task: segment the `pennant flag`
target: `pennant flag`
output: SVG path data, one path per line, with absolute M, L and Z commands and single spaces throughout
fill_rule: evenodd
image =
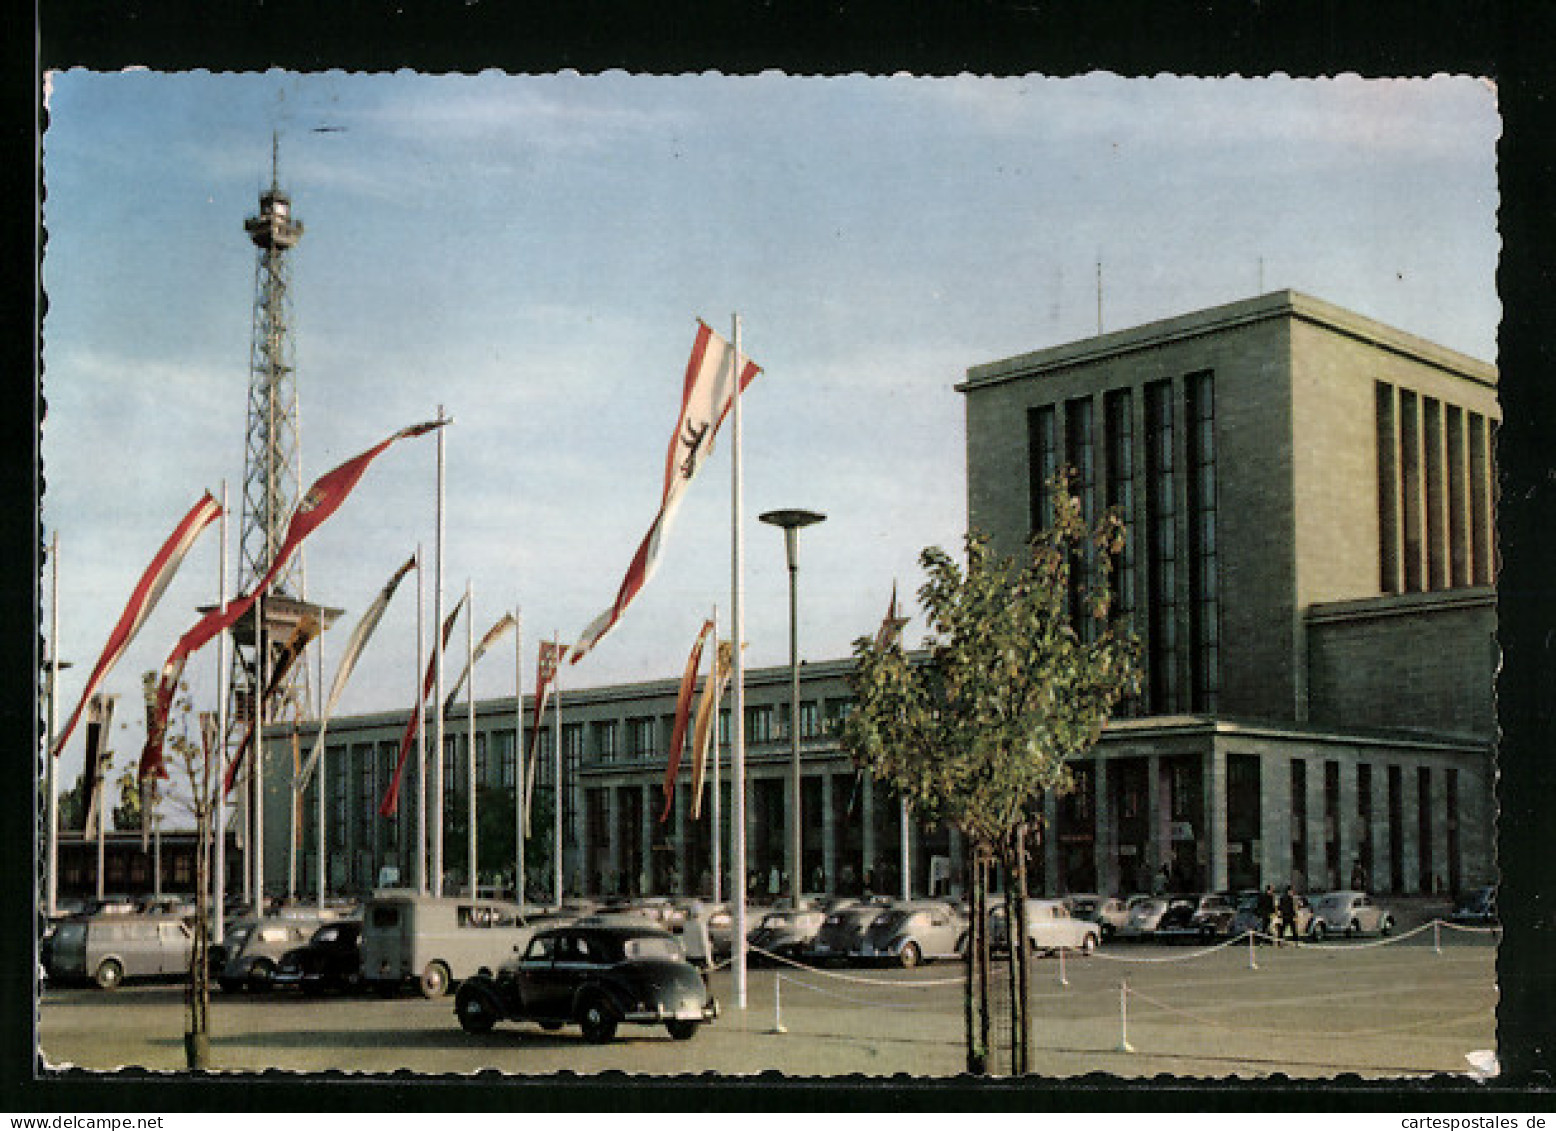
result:
M 297 777 L 295 789 L 299 794 L 305 789 L 322 754 L 328 721 L 367 643 L 384 615 L 400 583 L 409 571 L 417 566 L 416 556 L 412 555 L 392 576 L 366 611 L 348 639 L 333 683 L 321 715 L 318 734 L 312 751 Z
M 678 772 L 689 719 L 696 680 L 706 639 L 714 628 L 713 622 L 707 619 L 702 626 L 691 650 L 679 689 L 675 716 L 664 784 L 665 805 L 659 821 L 663 823 L 668 817 L 673 804 L 676 778 Z
M 876 636 L 875 644 L 878 648 L 900 643 L 901 634 L 911 618 L 898 616 L 897 588 L 894 580 L 889 607 Z
M 72 713 L 53 749 L 56 757 L 65 746 L 87 703 L 151 615 L 199 534 L 222 514 L 221 505 L 207 492 L 183 518 L 150 563 L 132 592 L 131 596 L 84 688 L 80 702 Z
M 535 786 L 538 743 L 541 723 L 557 677 L 558 669 L 567 650 L 558 643 L 542 641 L 539 645 L 535 689 L 533 697 L 533 713 L 527 756 L 527 771 L 524 795 L 524 832 L 527 837 L 530 831 L 530 805 Z M 560 734 L 555 739 L 560 742 Z
M 278 653 L 265 684 L 265 703 L 258 712 L 251 713 L 245 735 L 224 776 L 223 787 L 224 794 L 231 789 L 248 750 L 254 741 L 257 729 L 265 713 L 265 706 L 277 699 L 284 689 L 286 679 L 301 654 L 322 630 L 319 620 L 308 612 L 302 616 L 288 641 Z
M 715 662 L 715 678 L 704 686 L 703 694 L 697 709 L 693 740 L 692 799 L 692 819 L 699 819 L 706 761 L 713 744 L 714 730 L 713 720 L 731 677 L 733 664 L 733 641 L 723 641 L 718 644 Z
M 460 690 L 467 679 L 471 677 L 474 663 L 482 658 L 492 645 L 516 625 L 516 621 L 512 613 L 507 613 L 495 624 L 488 631 L 475 648 L 463 671 L 446 698 L 443 707 L 444 717 L 448 716 Z
M 95 837 L 102 817 L 103 791 L 112 756 L 109 747 L 109 740 L 115 697 L 95 693 L 88 702 L 87 713 L 85 768 L 86 779 L 85 784 L 86 810 L 83 826 L 83 838 Z
M 294 510 L 286 535 L 267 572 L 249 593 L 207 614 L 182 636 L 165 663 L 158 679 L 154 715 L 148 719 L 148 730 L 139 770 L 140 776 L 166 776 L 162 756 L 167 714 L 188 657 L 246 614 L 288 562 L 300 543 L 338 510 L 374 459 L 395 441 L 422 435 L 444 425 L 446 421 L 431 421 L 405 428 L 327 473 L 314 483 Z
M 396 813 L 404 766 L 412 743 L 415 739 L 428 696 L 432 693 L 436 681 L 437 657 L 436 652 L 428 661 L 419 699 L 413 706 L 404 732 L 394 775 L 378 810 L 380 816 L 388 817 Z M 441 630 L 442 644 L 446 648 L 466 598 L 462 595 L 446 618 Z
M 667 453 L 661 505 L 651 527 L 635 553 L 612 606 L 592 621 L 569 652 L 569 663 L 577 663 L 616 625 L 627 607 L 655 571 L 663 540 L 670 528 L 687 486 L 712 450 L 716 432 L 733 405 L 733 373 L 738 366 L 740 391 L 744 391 L 761 368 L 737 353 L 731 345 L 701 321 L 685 376 L 680 413 Z

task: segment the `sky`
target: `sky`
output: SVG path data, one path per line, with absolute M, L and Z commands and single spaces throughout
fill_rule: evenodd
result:
M 75 70 L 48 75 L 43 198 L 42 514 L 45 540 L 57 534 L 61 724 L 147 562 L 202 491 L 229 491 L 229 578 L 236 568 L 256 254 L 242 227 L 270 178 L 274 134 L 281 181 L 306 232 L 290 259 L 304 485 L 398 429 L 445 411 L 444 608 L 471 586 L 476 638 L 508 610 L 522 614 L 527 689 L 538 638 L 573 640 L 609 603 L 658 506 L 665 453 L 699 316 L 727 337 L 738 313 L 744 351 L 764 368 L 742 403 L 747 665 L 788 663 L 788 588 L 781 533 L 756 521 L 768 509 L 803 507 L 828 517 L 800 534 L 800 655 L 836 659 L 879 624 L 894 584 L 910 599 L 924 546 L 958 547 L 966 527 L 965 432 L 958 383 L 969 367 L 1095 335 L 1114 330 L 1290 287 L 1481 359 L 1496 361 L 1496 90 L 1484 80 L 1073 78 L 540 75 L 97 73 Z M 676 676 L 713 607 L 727 626 L 731 596 L 730 438 L 727 429 L 685 499 L 654 576 L 617 627 L 562 679 L 564 690 Z M 428 560 L 424 620 L 431 640 L 437 443 L 431 436 L 398 443 L 375 462 L 343 508 L 304 544 L 308 598 L 345 610 L 323 645 L 324 684 L 332 682 L 346 635 L 395 568 L 420 544 Z M 116 770 L 138 758 L 143 732 L 138 687 L 218 592 L 219 535 L 211 528 L 102 689 L 117 694 Z M 407 710 L 416 684 L 414 574 L 401 588 L 336 712 Z M 514 693 L 512 638 L 477 665 L 477 698 Z M 197 709 L 215 709 L 215 645 L 187 668 Z M 64 786 L 80 772 L 81 731 L 63 756 Z M 40 579 L 45 632 L 55 603 L 49 574 Z M 461 622 L 448 682 L 464 664 Z

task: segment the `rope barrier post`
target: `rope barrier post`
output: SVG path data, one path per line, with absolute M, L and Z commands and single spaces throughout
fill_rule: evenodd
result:
M 1441 955 L 1440 932 L 1441 924 L 1440 920 L 1433 919 L 1434 947 L 1434 953 Z
M 1061 946 L 1059 949 L 1059 983 L 1067 988 L 1070 984 L 1067 979 L 1065 969 L 1065 952 L 1067 948 Z
M 1128 1040 L 1127 1027 L 1127 998 L 1128 992 L 1127 979 L 1121 982 L 1120 997 L 1120 1013 L 1121 1031 L 1120 1042 L 1116 1051 L 1120 1053 L 1134 1053 L 1135 1049 Z
M 775 971 L 774 984 L 775 995 L 774 1000 L 774 1025 L 771 1033 L 777 1035 L 787 1034 L 787 1030 L 782 1023 L 781 1016 L 781 985 L 782 975 Z
M 1248 931 L 1249 949 L 1249 963 L 1248 968 L 1251 970 L 1259 970 L 1256 960 L 1255 955 L 1255 946 L 1256 932 L 1251 929 Z

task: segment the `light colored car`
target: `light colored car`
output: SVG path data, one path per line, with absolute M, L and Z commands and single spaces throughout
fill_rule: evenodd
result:
M 1384 907 L 1376 903 L 1368 893 L 1343 890 L 1318 895 L 1312 902 L 1312 919 L 1305 933 L 1316 939 L 1333 932 L 1350 936 L 1375 933 L 1385 935 L 1391 934 L 1396 924 L 1393 915 Z
M 325 920 L 317 917 L 267 917 L 251 924 L 245 924 L 234 932 L 226 951 L 227 958 L 217 976 L 218 985 L 226 992 L 249 991 L 266 991 L 272 988 L 274 976 L 282 958 L 290 951 L 306 944 Z
M 1064 900 L 1029 898 L 1026 902 L 1027 933 L 1029 949 L 1037 953 L 1051 953 L 1061 949 L 1091 953 L 1102 940 L 1102 926 L 1094 921 L 1074 917 Z M 1006 910 L 1003 903 L 997 903 L 989 912 L 990 946 L 997 950 L 1005 948 L 1009 932 L 1006 925 Z
M 1168 898 L 1153 896 L 1137 896 L 1131 898 L 1128 903 L 1124 922 L 1118 931 L 1119 938 L 1136 939 L 1151 937 L 1170 904 Z
M 807 957 L 820 962 L 854 957 L 866 931 L 888 905 L 874 902 L 864 902 L 835 909 L 827 914 L 820 929 L 807 952 Z
M 105 990 L 116 989 L 125 979 L 178 976 L 189 969 L 193 937 L 190 926 L 178 916 L 111 914 L 72 918 L 60 924 L 50 941 L 48 975 L 55 982 L 90 980 Z
M 951 905 L 936 901 L 909 901 L 874 909 L 878 912 L 869 923 L 855 951 L 856 955 L 867 960 L 890 959 L 907 968 L 928 960 L 957 957 L 963 952 L 968 932 L 966 922 Z
M 799 911 L 771 911 L 763 917 L 759 925 L 748 933 L 748 942 L 757 951 L 783 958 L 797 958 L 810 948 L 827 915 L 821 910 Z M 753 959 L 759 956 L 754 952 Z

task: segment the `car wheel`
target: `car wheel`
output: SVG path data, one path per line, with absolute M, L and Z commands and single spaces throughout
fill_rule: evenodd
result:
M 1385 936 L 1392 934 L 1395 924 L 1391 916 L 1385 916 L 1382 920 L 1380 926 L 1380 933 Z
M 584 1038 L 590 1043 L 601 1044 L 609 1042 L 614 1036 L 617 1026 L 617 1020 L 611 1014 L 603 999 L 596 995 L 585 1000 L 581 1009 L 579 1021 Z
M 1325 924 L 1321 921 L 1316 920 L 1310 925 L 1309 932 L 1309 938 L 1320 941 L 1324 938 L 1326 931 Z
M 964 932 L 958 939 L 954 948 L 956 956 L 961 957 L 966 957 L 969 944 L 969 934 Z
M 248 978 L 249 987 L 256 991 L 270 991 L 273 987 L 274 965 L 264 958 L 256 961 L 250 971 Z
M 538 1023 L 540 1028 L 544 1031 L 549 1032 L 555 1032 L 560 1030 L 563 1026 L 563 1022 L 551 1021 L 542 1021 Z
M 907 942 L 902 948 L 899 955 L 900 965 L 904 968 L 912 968 L 919 965 L 922 957 L 919 947 L 914 942 Z
M 690 1020 L 672 1020 L 667 1022 L 666 1026 L 670 1036 L 677 1041 L 683 1041 L 690 1040 L 696 1033 L 698 1026 L 698 1022 Z
M 108 990 L 116 989 L 123 981 L 123 969 L 120 963 L 112 958 L 101 963 L 94 974 L 96 983 L 101 989 Z
M 1355 937 L 1359 931 L 1359 925 L 1353 918 L 1347 926 L 1345 933 L 1347 937 Z
M 1099 942 L 1096 935 L 1088 932 L 1084 937 L 1080 949 L 1083 955 L 1090 956 L 1094 951 Z
M 419 979 L 419 990 L 425 998 L 436 999 L 446 994 L 450 980 L 450 973 L 448 968 L 443 962 L 434 960 L 425 967 Z
M 471 992 L 460 996 L 457 1006 L 457 1013 L 461 1027 L 468 1033 L 480 1035 L 491 1031 L 497 1020 L 496 1014 L 483 994 L 479 992 Z

